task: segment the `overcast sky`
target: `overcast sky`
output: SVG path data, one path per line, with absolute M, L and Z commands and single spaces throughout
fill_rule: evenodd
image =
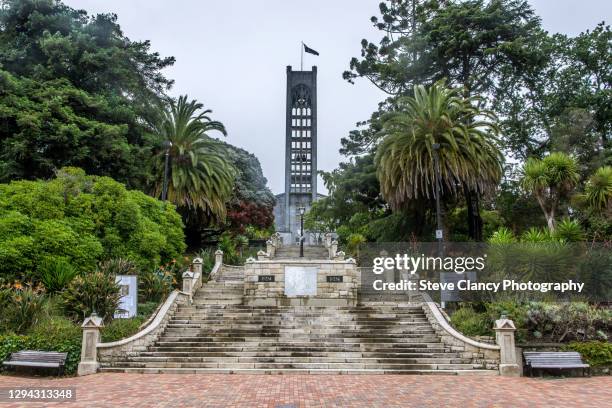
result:
M 301 41 L 320 52 L 320 57 L 305 54 L 304 68 L 318 65 L 318 159 L 319 169 L 332 170 L 344 159 L 338 153 L 341 138 L 354 128 L 356 122 L 367 119 L 384 95 L 364 79 L 352 86 L 340 77 L 352 57 L 359 55 L 361 38 L 376 39 L 380 36 L 368 19 L 378 12 L 378 0 L 174 0 L 63 0 L 71 6 L 84 9 L 91 13 L 114 12 L 124 32 L 132 40 L 150 40 L 153 48 L 163 56 L 175 56 L 177 61 L 165 74 L 176 81 L 171 95 L 189 94 L 213 110 L 213 117 L 223 122 L 230 133 L 226 140 L 255 154 L 259 159 L 270 187 L 275 194 L 284 190 L 284 124 L 286 65 L 299 69 Z M 603 20 L 610 22 L 612 15 L 612 0 L 529 0 L 543 20 L 544 29 L 575 35 Z M 321 181 L 319 191 L 325 192 Z

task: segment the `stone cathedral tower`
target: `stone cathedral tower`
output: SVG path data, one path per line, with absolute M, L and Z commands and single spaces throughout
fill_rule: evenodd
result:
M 285 192 L 276 196 L 277 202 L 274 212 L 277 231 L 281 233 L 285 243 L 295 243 L 300 233 L 300 222 L 299 207 L 310 208 L 312 202 L 318 198 L 317 189 L 317 89 L 316 85 L 317 67 L 313 66 L 311 71 L 293 71 L 289 65 L 287 71 L 285 155 Z M 306 234 L 306 243 L 312 242 L 311 238 Z

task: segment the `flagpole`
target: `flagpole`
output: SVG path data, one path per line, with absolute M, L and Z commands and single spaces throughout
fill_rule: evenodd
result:
M 301 42 L 301 61 L 300 70 L 303 71 L 303 58 L 304 48 L 304 44 L 305 43 Z

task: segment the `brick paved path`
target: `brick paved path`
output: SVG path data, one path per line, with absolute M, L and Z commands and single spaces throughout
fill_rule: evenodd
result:
M 406 407 L 612 407 L 612 377 L 557 379 L 505 378 L 497 377 L 455 376 L 328 375 L 182 375 L 170 374 L 150 375 L 115 373 L 104 373 L 85 377 L 54 379 L 28 378 L 12 376 L 0 376 L 0 387 L 16 386 L 77 387 L 77 403 L 62 404 L 69 407 L 242 407 L 379 407 L 383 408 Z M 35 403 L 9 404 L 0 402 L 0 408 L 11 407 L 35 407 L 44 405 Z M 43 406 L 58 406 L 62 405 L 49 403 Z

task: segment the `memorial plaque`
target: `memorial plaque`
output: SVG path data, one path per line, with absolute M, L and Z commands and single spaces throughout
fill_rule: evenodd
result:
M 317 279 L 318 267 L 285 266 L 285 295 L 290 297 L 293 296 L 315 296 L 317 293 Z
M 343 281 L 343 276 L 341 275 L 336 275 L 332 276 L 327 276 L 327 282 L 330 283 L 342 283 Z
M 115 282 L 119 285 L 121 297 L 118 308 L 114 314 L 114 318 L 129 318 L 134 317 L 137 313 L 137 305 L 138 293 L 137 276 L 133 275 L 117 275 Z
M 275 282 L 275 276 L 273 275 L 259 275 L 258 278 L 258 282 Z

